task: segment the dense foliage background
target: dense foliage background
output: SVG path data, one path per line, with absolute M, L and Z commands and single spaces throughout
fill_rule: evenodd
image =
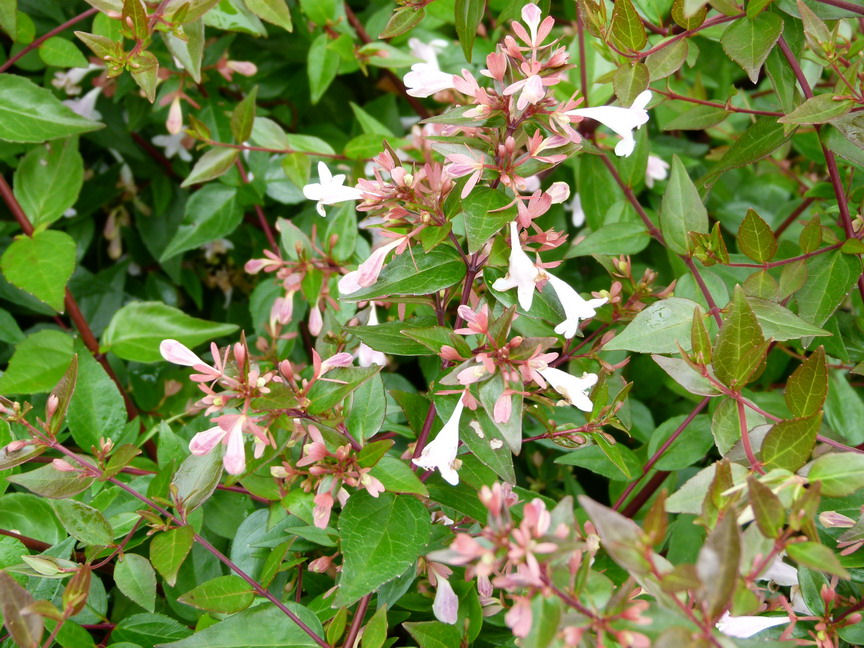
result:
M 4 626 L 0 646 L 88 648 L 315 646 L 359 647 L 864 645 L 864 404 L 859 393 L 864 355 L 864 222 L 864 5 L 857 0 L 588 0 L 528 3 L 521 0 L 86 0 L 0 0 L 0 363 L 0 610 Z

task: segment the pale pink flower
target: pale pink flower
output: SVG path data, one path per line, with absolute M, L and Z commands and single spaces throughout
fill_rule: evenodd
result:
M 569 186 L 566 182 L 558 181 L 552 184 L 545 192 L 550 196 L 552 204 L 560 204 L 566 201 L 570 197 L 571 191 Z
M 160 344 L 160 353 L 165 360 L 174 364 L 191 367 L 201 366 L 206 367 L 210 367 L 187 347 L 177 340 L 171 339 L 164 339 Z
M 359 366 L 364 367 L 368 367 L 374 364 L 384 367 L 387 363 L 386 357 L 384 353 L 373 349 L 363 342 L 361 342 L 357 350 L 357 357 Z M 374 304 L 370 304 L 369 316 L 366 325 L 373 326 L 379 323 L 376 310 Z
M 567 111 L 565 115 L 585 117 L 600 122 L 612 130 L 622 138 L 615 147 L 615 155 L 627 157 L 632 153 L 635 147 L 635 140 L 633 136 L 633 130 L 638 129 L 647 122 L 649 118 L 646 108 L 652 97 L 651 90 L 646 90 L 638 95 L 630 107 L 608 106 L 580 108 Z
M 535 104 L 545 98 L 546 94 L 543 84 L 543 80 L 539 75 L 533 74 L 526 78 L 515 82 L 504 89 L 503 94 L 506 96 L 512 95 L 519 92 L 519 97 L 516 106 L 519 111 L 523 110 L 530 104 Z
M 323 375 L 333 368 L 341 368 L 350 366 L 353 362 L 353 357 L 351 353 L 345 352 L 341 352 L 333 355 L 324 360 L 321 364 L 319 375 Z
M 463 188 L 460 195 L 463 199 L 467 198 L 481 177 L 485 166 L 485 160 L 483 154 L 468 148 L 468 154 L 454 153 L 446 156 L 449 163 L 444 169 L 451 177 L 456 178 L 465 176 L 471 174 Z
M 505 423 L 509 421 L 512 413 L 512 399 L 508 390 L 505 390 L 496 400 L 493 410 L 493 420 L 497 423 Z
M 525 597 L 518 597 L 513 605 L 508 611 L 505 616 L 505 621 L 515 636 L 520 638 L 524 638 L 529 634 L 532 624 L 532 613 L 530 600 Z
M 464 406 L 461 397 L 450 417 L 438 434 L 435 439 L 426 445 L 421 452 L 420 456 L 412 459 L 413 463 L 427 470 L 438 469 L 443 479 L 452 485 L 458 485 L 459 477 L 455 465 L 459 442 L 459 427 L 460 419 Z
M 338 287 L 341 294 L 346 295 L 354 293 L 375 283 L 382 269 L 386 258 L 390 251 L 395 249 L 406 242 L 406 238 L 402 237 L 393 240 L 373 251 L 367 259 L 360 264 L 356 270 L 348 273 L 339 280 Z
M 68 99 L 61 102 L 78 115 L 86 119 L 97 121 L 101 119 L 102 115 L 96 108 L 96 102 L 103 89 L 97 86 L 90 90 L 82 97 L 78 99 Z
M 645 174 L 645 183 L 648 188 L 652 188 L 655 181 L 660 181 L 665 180 L 668 176 L 668 170 L 671 165 L 656 155 L 651 154 L 648 156 Z
M 458 599 L 447 578 L 436 574 L 436 592 L 433 604 L 433 613 L 437 620 L 443 623 L 452 625 L 457 623 L 458 617 Z
M 222 443 L 226 444 L 226 451 L 223 457 L 223 464 L 227 473 L 234 475 L 242 474 L 245 470 L 245 452 L 243 436 L 243 429 L 247 420 L 245 415 L 227 414 L 213 419 L 218 425 L 198 433 L 193 437 L 189 444 L 189 449 L 192 454 L 200 456 L 207 454 L 213 450 L 217 444 Z

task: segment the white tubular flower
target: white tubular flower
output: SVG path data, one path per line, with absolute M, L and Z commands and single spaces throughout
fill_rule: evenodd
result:
M 154 145 L 162 148 L 165 157 L 170 159 L 176 155 L 182 160 L 187 162 L 192 160 L 192 156 L 183 144 L 185 137 L 184 133 L 175 133 L 177 134 L 160 135 L 154 136 L 151 140 Z
M 436 578 L 437 585 L 436 592 L 433 603 L 433 611 L 434 615 L 439 622 L 452 625 L 457 623 L 458 617 L 458 599 L 447 578 L 438 575 Z
M 86 119 L 96 121 L 100 120 L 102 116 L 95 106 L 102 89 L 101 87 L 95 87 L 80 98 L 78 99 L 68 99 L 61 102 L 78 115 Z
M 81 93 L 81 89 L 80 84 L 89 73 L 96 70 L 101 69 L 101 66 L 90 64 L 86 67 L 77 67 L 62 71 L 55 72 L 54 77 L 51 82 L 54 87 L 63 90 L 68 95 L 77 95 Z
M 351 294 L 374 284 L 377 280 L 389 252 L 404 242 L 405 238 L 398 238 L 374 250 L 369 257 L 358 266 L 357 270 L 349 272 L 339 280 L 338 287 L 340 294 L 345 295 Z
M 319 182 L 307 184 L 303 188 L 303 194 L 307 199 L 317 201 L 316 210 L 322 217 L 326 216 L 323 205 L 331 205 L 343 202 L 357 200 L 362 198 L 362 192 L 354 187 L 344 186 L 345 174 L 333 175 L 324 162 L 318 162 Z
M 531 42 L 533 46 L 539 44 L 537 41 L 538 28 L 541 22 L 542 13 L 539 7 L 534 3 L 529 3 L 522 8 L 521 15 L 523 22 L 528 26 L 531 37 Z
M 567 283 L 551 274 L 546 273 L 547 280 L 554 290 L 565 312 L 565 320 L 555 327 L 555 332 L 569 339 L 575 336 L 578 331 L 580 320 L 590 319 L 596 315 L 596 309 L 607 302 L 608 298 L 600 298 L 585 300 Z
M 615 147 L 616 155 L 626 157 L 632 153 L 635 147 L 635 140 L 633 136 L 633 131 L 639 128 L 648 121 L 649 117 L 645 108 L 652 98 L 651 90 L 645 90 L 637 96 L 632 105 L 628 108 L 616 106 L 608 106 L 584 108 L 567 111 L 565 115 L 580 116 L 598 121 L 612 130 L 622 138 Z
M 419 457 L 412 459 L 414 464 L 428 470 L 438 469 L 443 479 L 452 485 L 458 485 L 459 477 L 454 465 L 457 455 L 459 440 L 459 422 L 464 407 L 461 396 L 452 414 L 434 440 L 427 444 L 423 449 Z
M 407 94 L 414 97 L 426 98 L 440 91 L 453 88 L 455 76 L 440 70 L 436 61 L 435 63 L 417 63 L 411 66 L 411 70 L 403 78 Z
M 573 227 L 580 228 L 585 223 L 586 217 L 582 207 L 580 195 L 578 193 L 574 193 L 570 203 L 565 208 L 566 210 L 571 211 L 571 216 Z
M 444 50 L 449 46 L 448 42 L 442 39 L 434 39 L 427 44 L 419 39 L 415 38 L 411 38 L 408 42 L 410 53 L 417 58 L 439 69 L 437 53 Z
M 778 557 L 762 573 L 757 580 L 762 580 L 771 581 L 781 586 L 797 586 L 799 582 L 796 568 L 790 565 Z
M 384 367 L 387 363 L 386 357 L 384 353 L 373 349 L 363 342 L 361 342 L 357 350 L 357 357 L 359 366 L 364 367 L 368 367 L 374 364 Z M 367 323 L 370 326 L 377 325 L 379 322 L 374 304 L 370 304 L 370 311 Z
M 589 390 L 598 382 L 598 375 L 591 373 L 586 373 L 579 377 L 574 376 L 564 371 L 551 367 L 539 370 L 540 375 L 547 381 L 553 389 L 563 396 L 568 403 L 585 412 L 590 412 L 593 408 L 593 404 L 588 395 Z
M 505 291 L 517 287 L 517 295 L 519 303 L 523 310 L 530 310 L 533 300 L 534 289 L 540 272 L 522 248 L 519 239 L 518 227 L 516 221 L 511 221 L 510 226 L 511 250 L 507 275 L 496 280 L 492 286 L 494 290 Z
M 731 616 L 726 612 L 717 623 L 716 626 L 719 631 L 728 636 L 739 638 L 749 638 L 768 628 L 787 624 L 791 622 L 790 617 L 786 616 L 763 617 L 761 616 Z
M 656 155 L 649 154 L 647 161 L 645 176 L 645 183 L 648 188 L 652 188 L 655 181 L 660 181 L 665 180 L 668 176 L 668 170 L 671 165 Z

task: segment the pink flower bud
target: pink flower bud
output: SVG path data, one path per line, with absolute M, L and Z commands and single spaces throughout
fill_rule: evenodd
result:
M 317 336 L 321 333 L 323 326 L 323 319 L 321 311 L 317 303 L 310 308 L 308 327 L 310 335 Z
M 183 127 L 183 118 L 181 101 L 179 96 L 175 96 L 170 105 L 168 116 L 166 122 L 166 129 L 170 134 L 175 135 L 181 132 Z
M 68 462 L 63 459 L 57 458 L 52 460 L 52 464 L 55 469 L 61 472 L 76 472 L 77 469 Z
M 193 367 L 197 365 L 208 366 L 200 358 L 187 347 L 178 341 L 173 339 L 165 339 L 160 344 L 160 353 L 165 360 L 174 364 Z
M 59 397 L 55 394 L 51 394 L 48 398 L 46 404 L 46 419 L 50 421 L 53 417 L 56 412 L 59 405 Z
M 257 67 L 254 63 L 247 61 L 235 61 L 229 60 L 226 65 L 230 69 L 242 75 L 247 77 L 255 75 L 257 72 Z

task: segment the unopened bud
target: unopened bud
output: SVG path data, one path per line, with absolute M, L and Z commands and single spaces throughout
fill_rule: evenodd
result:
M 55 469 L 61 472 L 76 472 L 77 469 L 64 459 L 56 458 L 52 460 L 52 464 Z
M 46 409 L 45 411 L 47 420 L 50 421 L 53 417 L 56 412 L 59 405 L 59 399 L 57 395 L 52 393 L 49 396 L 46 403 Z

